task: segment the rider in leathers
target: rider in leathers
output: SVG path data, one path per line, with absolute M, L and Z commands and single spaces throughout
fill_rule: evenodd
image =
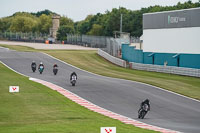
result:
M 31 67 L 34 68 L 32 67 L 36 67 L 36 62 L 34 61 L 32 61 Z
M 41 62 L 38 67 L 39 70 L 40 66 L 43 66 L 44 69 L 44 66 L 42 62 Z
M 149 99 L 144 100 L 141 104 L 140 107 L 140 108 L 138 112 L 142 109 L 143 105 L 147 104 L 148 106 L 148 111 L 150 111 L 150 103 Z
M 70 76 L 70 80 L 72 80 L 72 76 L 75 75 L 77 80 L 77 74 L 74 72 L 72 72 Z

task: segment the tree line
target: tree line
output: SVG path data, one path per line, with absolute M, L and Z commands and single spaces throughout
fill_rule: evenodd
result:
M 141 8 L 140 10 L 129 10 L 123 7 L 115 8 L 102 14 L 98 13 L 95 15 L 88 15 L 84 20 L 76 22 L 66 16 L 61 16 L 60 21 L 60 27 L 58 31 L 58 40 L 66 40 L 66 34 L 82 34 L 102 36 L 113 36 L 113 31 L 120 31 L 120 17 L 123 13 L 123 32 L 128 32 L 131 36 L 140 37 L 142 34 L 142 21 L 143 17 L 141 16 L 145 13 L 148 13 L 166 11 L 184 9 L 200 7 L 200 0 L 197 2 L 193 2 L 189 0 L 189 1 L 182 3 L 178 2 L 175 6 L 160 6 L 156 5 L 145 8 Z M 31 32 L 36 33 L 34 32 L 45 34 L 49 34 L 49 29 L 52 25 L 51 17 L 55 13 L 48 10 L 44 10 L 36 13 L 18 12 L 9 17 L 0 18 L 0 32 Z

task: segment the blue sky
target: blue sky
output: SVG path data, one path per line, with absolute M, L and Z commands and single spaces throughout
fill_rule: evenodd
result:
M 128 9 L 135 10 L 141 9 L 143 7 L 147 7 L 157 5 L 163 5 L 161 6 L 170 5 L 174 5 L 178 3 L 180 1 L 181 3 L 189 0 L 0 0 L 0 17 L 4 17 L 9 16 L 16 12 L 20 11 L 31 12 L 35 12 L 40 11 L 46 9 L 48 9 L 61 15 L 63 15 L 67 16 L 75 21 L 79 21 L 84 19 L 88 14 L 94 14 L 99 13 L 97 12 L 103 13 L 107 10 L 112 10 L 112 8 L 124 7 Z M 196 2 L 199 0 L 192 0 L 192 2 Z

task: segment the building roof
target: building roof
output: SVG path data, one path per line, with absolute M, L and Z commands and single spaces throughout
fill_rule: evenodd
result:
M 177 10 L 165 11 L 157 12 L 149 13 L 145 13 L 142 15 L 146 15 L 157 14 L 164 13 L 177 12 L 183 11 L 194 10 L 200 10 L 200 7 L 196 8 L 192 8 L 186 9 Z

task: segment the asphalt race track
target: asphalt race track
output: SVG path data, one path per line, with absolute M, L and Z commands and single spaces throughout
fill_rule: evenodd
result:
M 118 79 L 105 77 L 92 74 L 86 72 L 75 68 L 69 65 L 63 63 L 46 55 L 41 53 L 25 52 L 20 52 L 8 50 L 9 49 L 0 48 L 0 60 L 7 65 L 17 71 L 21 73 L 31 77 L 40 79 L 51 82 L 64 88 L 95 104 L 99 106 L 119 114 L 153 125 L 174 130 L 182 132 L 193 133 L 200 133 L 200 102 L 193 100 L 159 89 L 155 87 L 139 83 Z M 149 98 L 151 102 L 151 111 L 147 114 L 145 119 L 141 120 L 137 118 L 137 112 L 139 108 L 141 101 L 147 98 Z M 41 76 L 38 71 L 34 74 L 31 70 L 31 63 L 33 60 L 36 61 L 37 65 L 42 61 L 45 67 L 44 71 Z M 78 74 L 78 80 L 76 86 L 72 87 L 69 80 L 69 74 L 74 71 Z M 55 77 L 53 74 L 53 66 L 54 62 L 58 64 L 58 73 Z

